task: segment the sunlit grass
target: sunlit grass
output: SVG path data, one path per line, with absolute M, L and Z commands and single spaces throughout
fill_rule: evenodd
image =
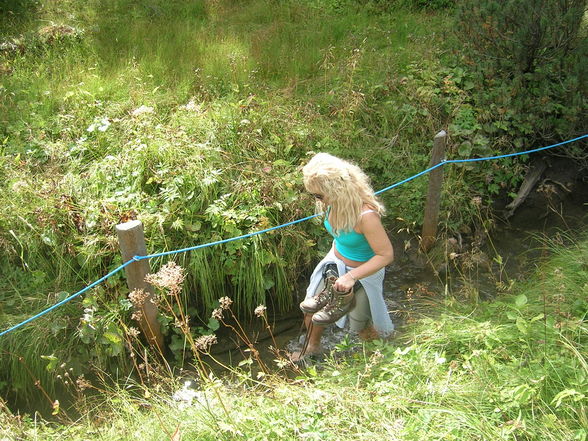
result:
M 82 400 L 83 415 L 76 423 L 60 426 L 19 420 L 0 410 L 0 435 L 7 436 L 33 434 L 41 439 L 83 440 L 91 432 L 94 439 L 135 439 L 156 440 L 175 435 L 184 439 L 303 439 L 339 440 L 372 439 L 413 440 L 504 440 L 523 439 L 548 441 L 584 439 L 588 423 L 586 418 L 588 359 L 584 346 L 588 330 L 583 323 L 588 312 L 585 291 L 588 276 L 582 273 L 588 254 L 588 243 L 581 238 L 570 248 L 553 247 L 554 256 L 544 262 L 526 283 L 516 284 L 510 293 L 480 307 L 461 303 L 447 297 L 442 315 L 415 321 L 401 340 L 373 343 L 360 347 L 345 357 L 334 356 L 321 365 L 308 367 L 293 380 L 269 375 L 258 381 L 236 367 L 225 379 L 211 378 L 192 384 L 185 398 L 172 398 L 173 393 L 185 387 L 176 379 L 160 379 L 158 388 L 128 382 L 125 386 Z
M 0 243 L 9 252 L 0 254 L 0 268 L 20 267 L 19 273 L 0 280 L 2 296 L 15 302 L 2 302 L 2 322 L 11 324 L 55 302 L 55 293 L 72 294 L 122 264 L 113 226 L 135 216 L 144 222 L 149 253 L 173 250 L 253 232 L 312 214 L 312 204 L 304 197 L 298 169 L 311 151 L 327 150 L 356 160 L 372 174 L 376 187 L 391 183 L 428 163 L 429 126 L 420 123 L 420 97 L 410 89 L 402 88 L 403 74 L 428 70 L 410 63 L 436 59 L 442 43 L 439 32 L 447 28 L 440 16 L 403 11 L 380 15 L 361 8 L 338 9 L 317 7 L 317 3 L 264 1 L 119 2 L 21 1 L 2 36 L 8 40 L 18 39 L 18 50 L 0 55 L 0 62 L 10 73 L 0 77 Z M 316 244 L 318 225 L 310 224 L 176 257 L 188 272 L 185 295 L 194 303 L 194 318 L 205 322 L 220 295 L 234 296 L 238 313 L 247 314 L 262 301 L 276 312 L 288 310 L 300 294 L 298 285 L 319 254 Z M 77 333 L 85 298 L 100 299 L 99 310 L 117 329 L 130 319 L 128 313 L 109 319 L 128 292 L 120 272 L 102 287 L 73 303 L 71 320 L 67 322 L 68 344 L 83 348 L 81 356 L 49 338 L 40 355 L 77 358 L 84 367 L 92 361 L 104 368 L 111 360 L 104 352 L 87 355 L 93 343 L 81 343 Z M 387 198 L 391 209 L 420 204 L 420 186 Z M 7 363 L 6 378 L 15 378 L 14 387 L 25 394 L 35 395 L 35 384 L 10 372 L 19 366 Z M 38 31 L 52 25 L 70 25 L 74 32 L 49 41 L 42 40 Z M 36 342 L 47 332 L 42 320 L 22 329 Z M 27 362 L 47 378 L 37 350 L 26 351 Z M 430 84 L 442 77 L 435 72 L 428 77 Z M 153 258 L 153 270 L 167 262 Z

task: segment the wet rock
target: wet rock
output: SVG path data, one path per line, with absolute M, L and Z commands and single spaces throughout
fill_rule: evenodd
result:
M 321 340 L 321 345 L 324 353 L 327 354 L 337 348 L 335 347 L 345 340 L 350 344 L 354 343 L 359 344 L 360 342 L 359 337 L 355 334 L 345 329 L 340 328 L 335 325 L 329 325 L 324 331 Z M 303 333 L 296 338 L 291 340 L 286 346 L 286 350 L 291 353 L 299 351 L 303 348 L 306 335 Z

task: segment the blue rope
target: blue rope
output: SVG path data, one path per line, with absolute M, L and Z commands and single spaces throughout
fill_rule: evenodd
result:
M 275 230 L 296 224 L 313 218 L 319 216 L 319 214 L 315 214 L 310 216 L 273 227 L 239 236 L 217 241 L 181 249 L 154 254 L 143 256 L 134 256 L 138 260 L 143 260 L 158 257 L 181 253 L 230 242 L 258 235 Z
M 239 236 L 217 241 L 186 248 L 142 256 L 135 256 L 109 273 L 83 289 L 33 316 L 9 328 L 4 331 L 0 332 L 1 337 L 31 322 L 79 296 L 86 292 L 118 272 L 133 262 L 142 260 L 171 255 L 213 246 L 247 238 L 262 234 L 296 224 L 320 216 L 317 214 L 269 228 Z M 444 160 L 412 176 L 383 189 L 374 193 L 379 194 L 399 186 L 425 174 L 445 164 L 456 163 L 477 162 L 524 155 L 553 148 L 580 140 L 588 137 L 588 133 L 576 138 L 547 146 L 521 152 L 487 157 L 464 159 L 448 160 Z
M 121 265 L 93 283 L 89 285 L 85 288 L 74 294 L 66 298 L 46 309 L 37 314 L 10 328 L 0 333 L 0 337 L 8 333 L 25 325 L 55 309 L 77 297 L 94 287 L 118 272 L 136 260 L 135 258 L 134 258 Z
M 549 149 L 574 142 L 588 137 L 588 133 L 576 138 L 565 141 L 547 146 L 521 152 L 488 157 L 474 158 L 467 159 L 445 160 L 418 173 L 408 178 L 376 192 L 374 194 L 379 194 L 394 188 L 412 180 L 437 168 L 445 164 L 454 163 L 477 162 L 524 155 Z

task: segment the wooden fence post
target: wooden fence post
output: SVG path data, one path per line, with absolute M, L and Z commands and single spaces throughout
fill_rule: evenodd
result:
M 443 166 L 440 166 L 429 173 L 429 184 L 424 214 L 424 218 L 421 239 L 421 248 L 424 252 L 428 251 L 436 239 L 441 193 L 443 178 Z M 435 166 L 443 160 L 445 154 L 446 140 L 447 135 L 445 131 L 440 131 L 435 137 L 429 167 Z
M 144 280 L 146 275 L 150 273 L 150 267 L 147 259 L 134 262 L 125 267 L 127 282 L 130 292 L 139 289 L 143 290 L 147 296 L 142 306 L 136 307 L 135 311 L 141 316 L 139 323 L 142 331 L 150 345 L 156 346 L 163 353 L 163 337 L 157 317 L 158 312 L 157 307 L 151 300 L 154 294 L 153 287 Z M 133 220 L 116 226 L 122 256 L 125 263 L 130 260 L 136 255 L 141 256 L 147 255 L 143 226 L 139 220 Z

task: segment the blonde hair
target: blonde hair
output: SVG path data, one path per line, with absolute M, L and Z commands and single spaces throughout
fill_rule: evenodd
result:
M 330 204 L 330 210 L 329 221 L 335 234 L 341 231 L 350 231 L 356 226 L 360 219 L 363 205 L 367 205 L 381 215 L 385 214 L 385 208 L 374 194 L 368 176 L 356 165 L 327 153 L 317 153 L 303 168 L 303 178 L 305 187 L 309 192 L 320 194 L 326 197 Z M 316 212 L 324 212 L 326 207 L 322 201 L 317 199 Z

